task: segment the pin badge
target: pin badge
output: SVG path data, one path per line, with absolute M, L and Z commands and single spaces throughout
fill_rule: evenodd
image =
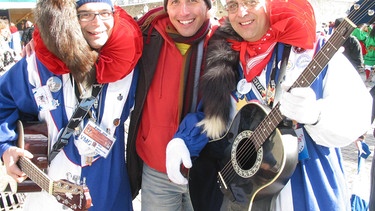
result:
M 120 102 L 123 98 L 123 97 L 120 93 L 117 98 Z
M 62 85 L 62 81 L 60 80 L 61 79 L 55 76 L 50 77 L 47 81 L 47 85 L 50 91 L 53 92 L 57 92 L 61 89 Z
M 238 82 L 237 86 L 237 90 L 240 94 L 244 94 L 243 95 L 248 93 L 251 89 L 251 83 L 249 83 L 245 80 L 247 79 L 242 79 Z
M 113 125 L 117 127 L 120 123 L 120 119 L 118 118 L 117 118 L 113 120 Z

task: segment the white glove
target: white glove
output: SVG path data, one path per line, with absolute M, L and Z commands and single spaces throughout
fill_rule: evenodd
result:
M 290 93 L 288 92 L 284 92 L 280 100 L 280 106 L 279 108 L 281 113 L 288 118 L 296 121 L 303 124 L 313 124 L 317 123 L 320 117 L 320 113 L 321 111 L 320 107 L 317 102 L 315 92 L 309 87 L 300 87 L 291 89 Z
M 166 164 L 167 174 L 170 180 L 175 183 L 178 184 L 187 184 L 188 180 L 181 174 L 180 169 L 181 163 L 187 168 L 191 168 L 192 166 L 192 162 L 191 160 L 189 151 L 183 140 L 179 138 L 173 138 L 168 144 L 166 150 Z

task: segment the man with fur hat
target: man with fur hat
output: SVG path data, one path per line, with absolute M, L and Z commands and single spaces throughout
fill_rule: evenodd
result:
M 141 55 L 143 44 L 141 32 L 134 19 L 119 7 L 113 5 L 111 0 L 97 0 L 59 1 L 42 0 L 37 3 L 35 11 L 36 26 L 33 36 L 35 47 L 35 54 L 21 60 L 0 79 L 0 97 L 3 101 L 0 105 L 0 126 L 1 130 L 0 145 L 0 154 L 9 173 L 17 182 L 21 182 L 28 176 L 15 165 L 20 156 L 32 157 L 32 153 L 14 146 L 14 141 L 17 140 L 16 121 L 43 121 L 47 124 L 49 143 L 49 158 L 48 175 L 53 181 L 66 180 L 76 186 L 87 187 L 89 191 L 75 197 L 75 187 L 66 190 L 63 196 L 57 195 L 56 198 L 44 192 L 29 194 L 26 199 L 25 210 L 64 210 L 68 208 L 84 210 L 86 208 L 99 211 L 108 210 L 133 210 L 131 192 L 125 160 L 125 138 L 124 123 L 133 107 L 138 71 L 135 66 Z
M 315 61 L 312 66 L 308 65 L 322 46 L 321 38 L 316 40 L 314 11 L 307 0 L 226 0 L 228 15 L 209 41 L 205 73 L 201 78 L 202 107 L 204 112 L 188 115 L 174 138 L 187 142 L 198 139 L 208 142 L 195 161 L 190 172 L 190 188 L 195 211 L 218 210 L 275 210 L 302 211 L 333 210 L 337 211 L 350 210 L 349 199 L 339 147 L 350 144 L 370 127 L 371 97 L 357 72 L 347 59 L 340 53 L 336 53 L 327 66 Z M 327 43 L 322 48 L 331 45 Z M 302 71 L 309 67 L 309 71 Z
M 144 38 L 144 44 L 143 53 L 138 65 L 140 69 L 140 76 L 136 94 L 136 104 L 130 120 L 127 159 L 127 164 L 129 169 L 131 185 L 135 185 L 133 189 L 134 198 L 141 186 L 142 192 L 141 202 L 143 211 L 156 210 L 172 211 L 179 210 L 192 210 L 187 180 L 180 172 L 181 165 L 185 168 L 191 168 L 190 154 L 194 156 L 194 142 L 186 143 L 179 141 L 171 141 L 182 119 L 187 113 L 195 111 L 198 102 L 197 87 L 202 68 L 203 57 L 207 41 L 213 29 L 213 25 L 209 15 L 211 0 L 164 0 L 164 6 L 152 10 L 143 16 L 139 21 Z

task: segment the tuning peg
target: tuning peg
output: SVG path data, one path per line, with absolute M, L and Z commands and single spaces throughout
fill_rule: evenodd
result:
M 72 178 L 73 182 L 78 185 L 80 184 L 80 176 L 76 175 L 75 174 Z

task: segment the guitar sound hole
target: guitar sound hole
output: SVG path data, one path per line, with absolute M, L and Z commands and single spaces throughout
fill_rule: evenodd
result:
M 244 139 L 240 141 L 236 150 L 237 158 L 238 165 L 239 165 L 241 169 L 246 170 L 247 170 L 251 169 L 254 165 L 256 161 L 257 157 L 257 152 L 256 152 L 254 144 L 249 140 L 248 139 Z

